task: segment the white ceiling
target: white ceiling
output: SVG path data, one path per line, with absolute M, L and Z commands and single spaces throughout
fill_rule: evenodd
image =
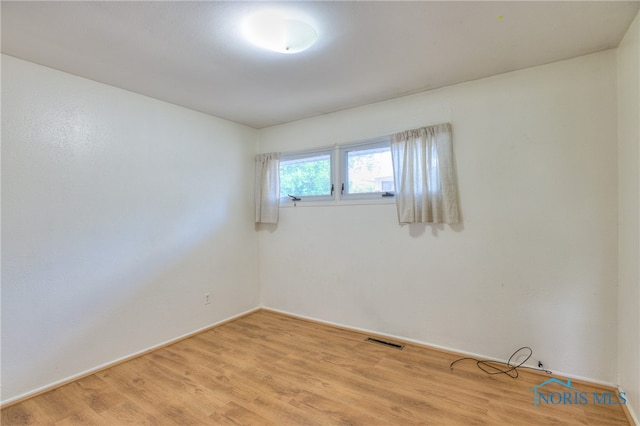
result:
M 617 47 L 640 7 L 640 1 L 501 2 L 365 1 L 242 2 L 238 1 L 109 2 L 1 1 L 2 52 L 6 54 L 251 126 L 260 128 L 519 69 Z M 241 38 L 240 23 L 247 14 L 273 5 L 307 16 L 319 33 L 319 41 L 309 49 L 294 56 L 259 50 Z

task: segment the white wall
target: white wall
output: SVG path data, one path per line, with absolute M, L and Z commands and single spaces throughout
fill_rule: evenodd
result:
M 518 347 L 528 344 L 549 369 L 608 383 L 617 381 L 617 177 L 616 54 L 613 50 L 591 55 L 261 130 L 259 152 L 283 151 L 355 141 L 443 121 L 452 121 L 463 226 L 398 226 L 394 205 L 334 206 L 283 208 L 277 228 L 260 231 L 260 274 L 263 306 L 338 324 L 365 329 L 505 360 Z
M 256 130 L 10 57 L 2 58 L 2 400 L 8 400 L 259 306 L 258 273 L 258 246 L 253 223 L 253 162 L 257 134 Z M 213 299 L 209 305 L 203 305 L 203 294 L 209 291 Z
M 619 170 L 619 331 L 619 384 L 628 394 L 630 404 L 636 416 L 640 416 L 640 189 L 640 13 L 628 31 L 618 49 L 618 98 Z
M 11 399 L 258 306 L 258 264 L 264 306 L 323 320 L 503 359 L 520 345 L 527 345 L 553 370 L 611 383 L 618 381 L 618 329 L 620 334 L 620 382 L 637 404 L 638 304 L 638 156 L 637 98 L 621 96 L 616 105 L 616 51 L 610 51 L 270 128 L 259 131 L 2 55 L 2 400 Z M 455 227 L 398 226 L 393 204 L 282 208 L 279 227 L 259 232 L 260 256 L 252 222 L 253 158 L 257 134 L 261 152 L 282 151 L 355 141 L 443 121 L 453 122 L 463 224 Z M 619 54 L 618 95 L 637 86 L 637 19 Z M 617 131 L 620 135 L 620 265 L 618 257 Z M 213 294 L 211 305 L 201 304 L 204 291 Z M 621 271 L 619 329 L 617 273 Z

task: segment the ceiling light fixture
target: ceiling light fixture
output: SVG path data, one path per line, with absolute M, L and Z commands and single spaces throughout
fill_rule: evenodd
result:
M 262 48 L 282 53 L 298 53 L 308 48 L 314 44 L 317 39 L 317 32 L 312 26 L 298 19 L 286 15 L 285 13 L 276 11 L 262 11 L 248 17 L 243 24 L 243 34 L 252 43 Z

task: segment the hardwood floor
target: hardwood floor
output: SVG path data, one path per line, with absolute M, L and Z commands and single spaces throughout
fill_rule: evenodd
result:
M 265 311 L 261 311 L 8 407 L 2 409 L 2 425 L 205 425 L 399 425 L 422 424 L 447 425 L 629 425 L 621 406 L 591 402 L 591 394 L 612 391 L 580 383 L 572 383 L 576 392 L 585 392 L 588 403 L 577 404 L 543 403 L 534 408 L 532 388 L 550 377 L 522 370 L 517 380 L 504 375 L 490 376 L 480 371 L 473 362 L 459 362 L 452 371 L 448 365 L 460 356 L 409 344 L 400 350 L 365 342 L 365 335 Z M 554 382 L 544 389 L 562 395 L 566 388 Z

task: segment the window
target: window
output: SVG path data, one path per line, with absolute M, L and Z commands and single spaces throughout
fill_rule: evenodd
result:
M 392 161 L 388 137 L 380 140 L 346 146 L 340 149 L 342 165 L 341 192 L 344 199 L 379 198 L 383 196 L 392 197 L 395 189 Z
M 306 202 L 310 201 L 371 200 L 378 202 L 393 201 L 395 188 L 389 138 L 385 137 L 376 140 L 312 151 L 282 154 L 280 161 L 280 202 L 288 204 L 297 201 Z
M 327 200 L 333 198 L 332 189 L 332 149 L 327 150 L 294 154 L 283 154 L 280 163 L 280 195 L 281 201 L 292 201 L 293 197 L 306 200 Z

